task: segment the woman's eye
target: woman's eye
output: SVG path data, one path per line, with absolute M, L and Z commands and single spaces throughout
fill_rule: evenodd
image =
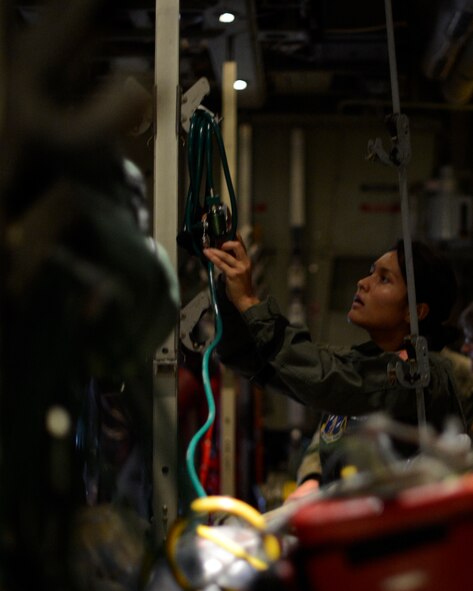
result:
M 386 284 L 384 283 L 389 283 L 389 277 L 387 276 L 381 276 L 380 278 L 380 282 Z

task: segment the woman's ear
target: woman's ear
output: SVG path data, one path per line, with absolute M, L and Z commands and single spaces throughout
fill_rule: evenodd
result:
M 418 320 L 421 321 L 426 318 L 430 310 L 429 305 L 426 303 L 419 303 L 421 304 L 417 304 L 417 310 Z M 407 310 L 406 319 L 407 322 L 410 322 L 410 315 L 409 310 Z
M 425 303 L 419 303 L 421 304 L 417 304 L 417 308 L 418 320 L 420 321 L 424 320 L 427 316 L 430 310 L 429 304 Z

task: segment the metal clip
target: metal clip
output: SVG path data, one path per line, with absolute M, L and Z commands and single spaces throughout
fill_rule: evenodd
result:
M 409 126 L 409 121 L 406 115 L 400 114 L 391 114 L 386 117 L 385 122 L 391 137 L 392 146 L 389 154 L 385 151 L 381 139 L 369 140 L 368 145 L 368 154 L 367 159 L 373 161 L 379 161 L 385 165 L 397 168 L 406 166 L 409 162 L 411 158 L 410 131 Z
M 388 379 L 392 384 L 395 377 L 400 384 L 408 388 L 416 388 L 419 386 L 424 387 L 428 385 L 430 381 L 430 372 L 427 341 L 423 336 L 410 335 L 405 339 L 408 356 L 408 361 L 399 360 L 389 363 L 387 369 L 388 375 Z
M 211 310 L 211 302 L 210 295 L 207 289 L 200 292 L 181 310 L 180 321 L 180 338 L 183 344 L 191 351 L 200 352 L 206 348 L 213 338 L 213 334 L 208 334 L 204 328 L 198 326 L 204 315 Z
M 183 129 L 188 133 L 190 128 L 190 122 L 194 111 L 198 108 L 204 97 L 210 93 L 210 86 L 207 78 L 202 77 L 182 95 L 181 104 L 181 116 L 180 118 Z

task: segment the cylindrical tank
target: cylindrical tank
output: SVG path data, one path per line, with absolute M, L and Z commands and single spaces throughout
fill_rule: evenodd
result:
M 429 238 L 434 241 L 444 242 L 467 241 L 471 240 L 473 223 L 472 212 L 472 198 L 459 193 L 457 189 L 457 184 L 452 166 L 445 166 L 441 169 L 438 190 L 429 197 L 427 207 L 427 233 Z

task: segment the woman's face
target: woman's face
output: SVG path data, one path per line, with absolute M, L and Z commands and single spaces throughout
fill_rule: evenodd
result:
M 347 318 L 354 324 L 366 329 L 372 336 L 381 333 L 389 337 L 391 332 L 394 337 L 409 335 L 409 311 L 406 285 L 399 266 L 397 254 L 394 250 L 383 254 L 373 265 L 369 275 L 360 280 L 357 285 L 357 291 Z

